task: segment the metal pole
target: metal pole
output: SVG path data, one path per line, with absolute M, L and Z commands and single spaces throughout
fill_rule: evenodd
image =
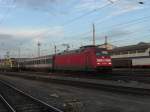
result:
M 108 37 L 106 35 L 105 37 L 105 47 L 107 50 L 107 46 L 108 42 L 107 41 Z
M 21 58 L 21 51 L 19 46 L 18 53 L 18 57 Z
M 54 50 L 56 56 L 57 50 L 57 49 L 56 45 L 54 45 Z
M 40 49 L 41 43 L 39 41 L 37 45 L 38 45 L 38 57 L 40 57 Z
M 19 46 L 18 51 L 18 63 L 17 61 L 18 65 L 18 71 L 20 66 L 19 64 L 21 56 L 21 51 Z
M 95 25 L 93 23 L 93 44 L 95 47 Z

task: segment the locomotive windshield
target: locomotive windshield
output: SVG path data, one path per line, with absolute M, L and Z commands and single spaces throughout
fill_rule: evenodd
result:
M 108 56 L 110 54 L 106 51 L 97 51 L 96 54 L 96 56 Z

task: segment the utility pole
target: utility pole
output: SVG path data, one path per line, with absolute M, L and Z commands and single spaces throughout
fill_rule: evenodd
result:
M 37 45 L 38 45 L 38 57 L 40 57 L 40 49 L 41 43 L 39 41 Z
M 95 25 L 93 23 L 93 44 L 95 47 Z
M 21 58 L 21 50 L 19 46 L 18 51 L 18 58 Z
M 18 69 L 20 72 L 20 68 L 19 70 L 20 67 L 20 64 L 19 63 L 21 59 L 20 60 L 21 56 L 21 52 L 20 47 L 19 45 L 18 52 L 18 63 L 17 61 L 18 65 Z
M 8 50 L 6 53 L 6 59 L 9 59 L 10 57 L 10 52 Z
M 57 49 L 56 45 L 54 45 L 54 50 L 56 56 L 57 50 Z
M 70 46 L 68 45 L 70 44 L 63 44 L 61 45 L 66 47 L 66 51 L 69 51 Z
M 105 35 L 105 47 L 107 50 L 108 39 L 107 35 L 106 37 Z

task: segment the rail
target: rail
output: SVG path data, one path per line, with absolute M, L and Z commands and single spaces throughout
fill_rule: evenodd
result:
M 0 95 L 1 93 L 0 97 L 3 102 L 4 102 L 7 107 L 9 111 L 10 112 L 25 112 L 29 111 L 36 112 L 63 112 L 63 111 L 48 104 L 24 92 L 5 82 L 4 81 L 0 81 Z

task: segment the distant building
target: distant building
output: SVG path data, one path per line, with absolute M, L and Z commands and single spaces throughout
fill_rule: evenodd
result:
M 147 43 L 141 42 L 135 45 L 131 45 L 127 46 L 119 47 L 114 48 L 111 53 L 112 54 L 112 58 L 133 58 L 142 57 L 146 57 L 150 56 L 150 43 Z
M 112 50 L 117 47 L 113 45 L 108 43 L 107 44 L 103 43 L 105 44 L 97 45 L 99 48 L 107 48 L 107 50 Z

